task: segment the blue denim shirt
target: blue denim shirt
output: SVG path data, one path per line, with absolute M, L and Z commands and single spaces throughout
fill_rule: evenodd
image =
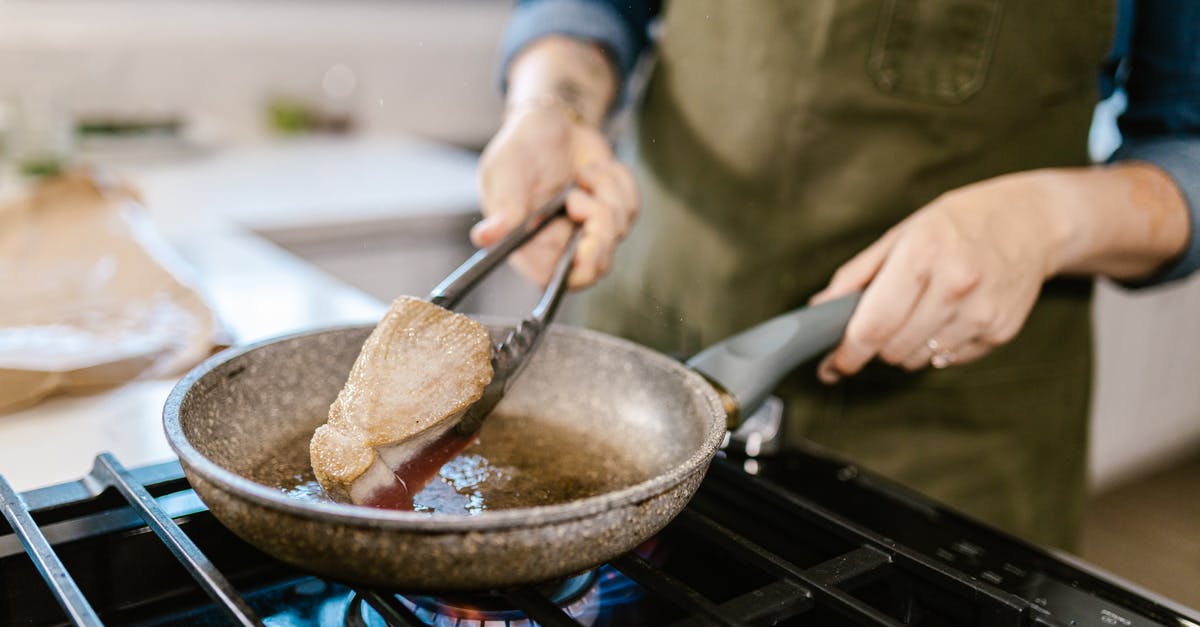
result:
M 1182 255 L 1157 274 L 1135 285 L 1158 284 L 1182 278 L 1200 269 L 1200 0 L 1118 0 L 1118 18 L 1112 51 L 1100 68 L 1098 97 L 1107 97 L 1118 90 L 1126 91 L 1128 106 L 1118 120 L 1123 140 L 1110 161 L 1143 161 L 1155 164 L 1171 176 L 1181 190 L 1190 208 L 1190 241 Z M 659 0 L 520 0 L 502 44 L 503 69 L 523 46 L 544 35 L 561 34 L 597 42 L 610 56 L 616 68 L 626 77 L 632 70 L 641 52 L 651 45 L 650 26 L 662 7 Z

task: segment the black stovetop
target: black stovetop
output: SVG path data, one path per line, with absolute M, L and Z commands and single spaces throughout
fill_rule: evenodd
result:
M 570 581 L 459 598 L 432 599 L 396 591 L 361 590 L 300 572 L 253 549 L 224 529 L 202 506 L 174 462 L 126 471 L 110 457 L 98 457 L 97 470 L 81 481 L 14 495 L 0 479 L 0 502 L 10 523 L 0 523 L 0 625 L 66 624 L 69 620 L 51 588 L 75 610 L 76 622 L 132 625 L 228 624 L 239 612 L 210 599 L 133 507 L 142 487 L 211 561 L 218 582 L 209 587 L 234 593 L 242 618 L 276 626 L 323 625 L 592 625 L 885 625 L 1200 626 L 1198 614 L 1136 590 L 1066 556 L 1042 550 L 956 514 L 920 496 L 814 450 L 789 453 L 738 463 L 719 456 L 693 501 L 676 520 L 640 548 Z M 23 547 L 24 540 L 38 556 L 55 586 L 47 585 Z M 53 575 L 59 561 L 76 585 Z M 457 608 L 463 618 L 446 618 L 446 605 Z M 53 556 L 36 542 L 41 534 L 53 548 Z

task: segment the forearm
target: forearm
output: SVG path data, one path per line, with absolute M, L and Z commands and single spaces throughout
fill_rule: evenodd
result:
M 521 51 L 510 65 L 507 78 L 507 104 L 510 110 L 528 106 L 539 106 L 547 102 L 557 102 L 580 117 L 580 122 L 595 127 L 601 127 L 617 93 L 618 81 L 616 73 L 603 51 L 593 43 L 562 36 L 548 36 L 534 42 Z
M 1127 162 L 1103 167 L 1036 171 L 1028 174 L 1039 178 L 1051 197 L 1049 227 L 1056 241 L 1048 274 L 1098 274 L 1121 280 L 1138 280 L 1152 275 L 1181 254 L 1189 241 L 1190 221 L 1187 202 L 1175 183 L 1163 170 L 1149 163 Z

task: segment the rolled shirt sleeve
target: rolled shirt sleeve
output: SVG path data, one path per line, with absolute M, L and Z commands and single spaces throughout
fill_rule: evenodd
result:
M 608 55 L 623 79 L 630 74 L 641 52 L 649 43 L 647 29 L 652 9 L 643 3 L 626 2 L 622 5 L 600 0 L 526 0 L 519 3 L 510 22 L 501 44 L 501 61 L 500 72 L 502 87 L 507 75 L 507 70 L 514 57 L 526 46 L 539 38 L 550 35 L 563 35 L 597 43 Z
M 1200 3 L 1193 0 L 1144 0 L 1137 2 L 1127 63 L 1128 75 L 1124 86 L 1128 96 L 1128 107 L 1119 120 L 1124 142 L 1112 157 L 1112 161 L 1140 161 L 1152 163 L 1166 172 L 1180 189 L 1188 205 L 1190 220 L 1188 244 L 1183 254 L 1155 275 L 1131 284 L 1136 287 L 1159 284 L 1185 277 L 1200 269 Z
M 1190 218 L 1188 243 L 1183 253 L 1175 261 L 1148 278 L 1126 284 L 1132 287 L 1139 287 L 1160 284 L 1187 277 L 1200 268 L 1200 235 L 1197 228 L 1200 223 L 1200 137 L 1169 137 L 1126 140 L 1114 155 L 1113 161 L 1142 161 L 1152 163 L 1166 172 L 1174 181 L 1181 191 L 1187 203 Z

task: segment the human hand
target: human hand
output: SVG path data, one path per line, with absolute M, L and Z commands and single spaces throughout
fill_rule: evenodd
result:
M 640 208 L 639 196 L 633 176 L 627 168 L 616 160 L 606 138 L 597 128 L 575 122 L 566 110 L 550 103 L 545 106 L 530 106 L 514 110 L 481 156 L 479 181 L 484 219 L 471 230 L 471 241 L 480 248 L 493 244 L 525 219 L 530 213 L 572 182 L 578 185 L 566 198 L 567 213 L 572 220 L 582 223 L 582 234 L 569 279 L 569 287 L 580 288 L 592 284 L 610 269 L 617 244 L 624 237 Z M 521 274 L 539 285 L 547 285 L 555 264 L 565 248 L 571 229 L 564 221 L 549 225 L 536 237 L 511 256 L 510 261 Z
M 873 357 L 911 371 L 930 365 L 941 367 L 974 361 L 1014 338 L 1023 325 L 1046 278 L 1056 272 L 1065 231 L 1050 208 L 1063 201 L 1053 170 L 1008 175 L 959 188 L 942 195 L 907 218 L 837 270 L 828 286 L 811 299 L 814 305 L 863 289 L 863 296 L 849 322 L 841 343 L 820 363 L 817 376 L 828 384 L 859 372 Z

